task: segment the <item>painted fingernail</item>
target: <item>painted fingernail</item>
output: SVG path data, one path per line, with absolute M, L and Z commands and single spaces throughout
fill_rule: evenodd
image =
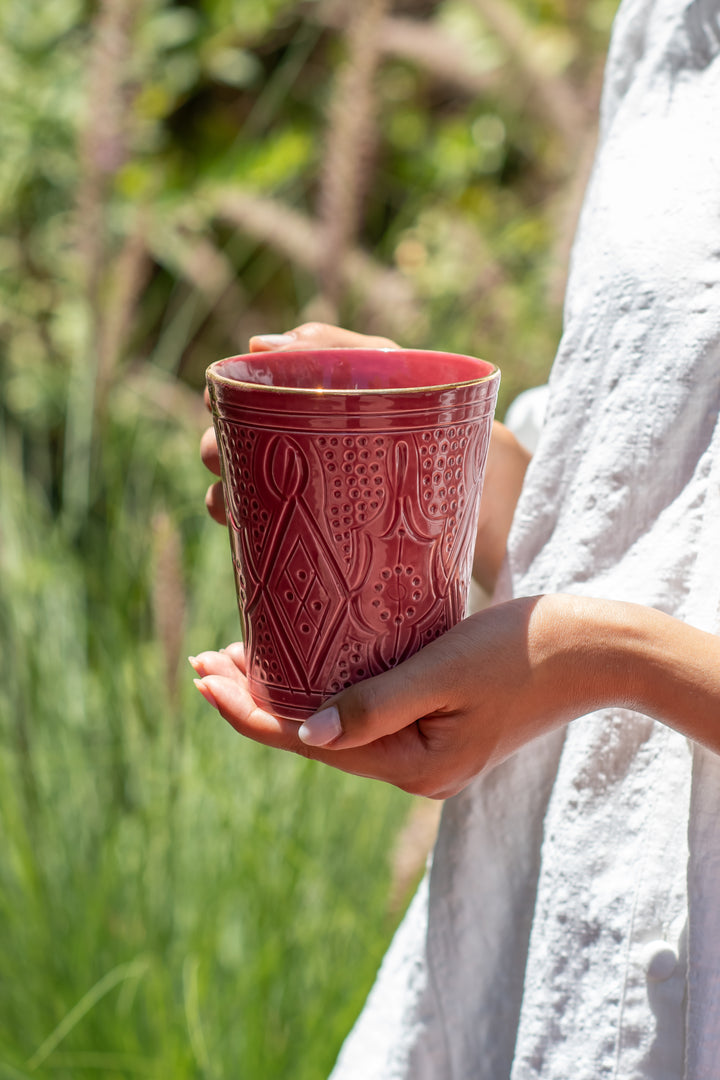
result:
M 218 705 L 213 695 L 208 686 L 203 683 L 200 679 L 194 679 L 193 681 L 195 686 L 208 703 L 217 710 L 218 709 Z
M 291 335 L 287 334 L 268 334 L 264 335 L 254 335 L 253 340 L 257 340 L 272 346 L 276 346 L 289 343 L 295 339 Z
M 343 732 L 338 710 L 335 706 L 330 706 L 307 719 L 301 726 L 298 731 L 299 738 L 307 745 L 318 747 L 326 746 L 335 741 Z

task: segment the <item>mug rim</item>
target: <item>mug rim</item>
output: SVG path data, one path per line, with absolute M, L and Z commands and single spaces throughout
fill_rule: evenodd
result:
M 478 357 L 441 350 L 415 349 L 365 348 L 339 347 L 275 350 L 238 354 L 219 359 L 206 368 L 206 378 L 231 387 L 283 394 L 313 395 L 325 397 L 371 396 L 413 394 L 418 394 L 478 386 L 500 378 L 501 374 L 499 367 L 491 362 Z M 349 354 L 360 352 L 391 353 L 411 353 L 432 356 L 451 356 L 486 364 L 492 369 L 489 373 L 475 379 L 468 379 L 445 383 L 435 383 L 409 387 L 328 389 L 321 387 L 298 387 L 278 386 L 238 379 L 221 374 L 215 369 L 229 361 L 266 356 L 282 356 L 303 355 L 322 351 Z

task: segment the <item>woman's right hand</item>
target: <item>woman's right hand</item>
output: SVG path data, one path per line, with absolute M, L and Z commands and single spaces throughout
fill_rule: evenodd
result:
M 251 338 L 249 344 L 249 352 L 276 351 L 286 351 L 300 349 L 348 348 L 395 349 L 400 347 L 391 339 L 358 333 L 323 323 L 310 322 L 281 334 L 258 335 Z M 214 430 L 212 426 L 203 433 L 200 446 L 202 459 L 206 467 L 216 476 L 221 476 L 218 448 Z M 221 482 L 217 481 L 209 487 L 205 499 L 207 509 L 211 517 L 220 524 L 227 523 Z M 209 409 L 209 397 L 206 389 L 205 399 Z

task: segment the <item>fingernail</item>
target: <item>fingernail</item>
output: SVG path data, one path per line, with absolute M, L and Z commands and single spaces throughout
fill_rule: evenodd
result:
M 294 339 L 292 335 L 286 334 L 268 334 L 266 335 L 254 335 L 253 340 L 257 340 L 272 346 L 276 346 L 286 344 L 292 342 Z
M 307 745 L 318 747 L 327 746 L 338 738 L 343 732 L 338 710 L 335 706 L 330 706 L 307 719 L 301 726 L 298 731 L 299 738 Z
M 218 709 L 218 705 L 213 695 L 208 686 L 198 679 L 193 680 L 195 686 L 208 703 L 217 710 Z
M 199 674 L 203 675 L 203 670 L 201 661 L 197 657 L 193 656 L 188 656 L 188 661 L 193 669 Z

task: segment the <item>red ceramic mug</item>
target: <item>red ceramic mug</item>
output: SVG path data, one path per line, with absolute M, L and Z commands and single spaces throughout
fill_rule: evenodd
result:
M 207 377 L 220 456 L 239 607 L 246 646 L 250 692 L 259 705 L 278 716 L 302 721 L 342 688 L 394 666 L 466 616 L 479 502 L 500 375 L 497 368 L 482 360 L 447 353 L 407 350 L 326 349 L 258 353 L 224 359 L 209 366 Z

